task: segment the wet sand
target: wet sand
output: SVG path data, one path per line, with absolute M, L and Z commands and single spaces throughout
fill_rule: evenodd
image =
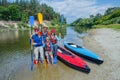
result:
M 120 71 L 120 32 L 118 31 L 117 31 L 110 29 L 94 29 L 89 31 L 89 35 L 83 38 L 84 43 L 83 41 L 85 47 L 93 51 L 99 55 L 100 57 L 104 59 L 104 63 L 100 65 L 98 65 L 91 63 L 87 62 L 89 65 L 91 69 L 91 73 L 85 78 L 82 79 L 86 80 L 84 79 L 95 80 L 120 80 L 120 75 L 119 77 Z

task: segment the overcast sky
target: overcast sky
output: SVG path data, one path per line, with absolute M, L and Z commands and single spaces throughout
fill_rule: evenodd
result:
M 69 23 L 81 17 L 84 18 L 89 17 L 89 15 L 94 15 L 98 13 L 104 14 L 105 10 L 110 7 L 120 7 L 120 0 L 39 0 L 41 4 L 42 3 L 45 3 L 50 6 L 54 8 L 53 9 L 57 12 L 61 12 L 59 13 L 62 14 L 67 18 L 67 22 Z
M 68 23 L 69 23 L 81 17 L 81 18 L 85 18 L 90 16 L 88 15 L 94 15 L 98 13 L 104 14 L 105 10 L 110 7 L 120 7 L 120 0 L 37 0 L 41 3 L 45 3 L 53 8 L 55 11 L 61 13 L 59 14 L 63 14 L 66 18 Z M 10 1 L 12 0 L 7 0 Z

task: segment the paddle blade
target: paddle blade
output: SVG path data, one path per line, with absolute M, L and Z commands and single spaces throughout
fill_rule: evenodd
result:
M 43 20 L 43 18 L 42 13 L 38 13 L 38 20 L 39 24 L 42 24 Z
M 30 69 L 32 72 L 34 65 L 34 58 L 31 50 L 31 62 Z
M 58 60 L 56 55 L 53 59 L 53 64 L 57 64 Z
M 30 70 L 32 71 L 33 70 L 34 62 L 31 62 Z
M 30 26 L 31 28 L 34 24 L 34 16 L 30 16 L 29 19 Z
M 60 23 L 63 23 L 64 19 L 64 15 L 61 15 L 61 19 Z

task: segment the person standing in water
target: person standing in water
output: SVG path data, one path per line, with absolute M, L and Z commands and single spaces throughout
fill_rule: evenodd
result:
M 42 63 L 44 63 L 44 59 L 43 46 L 42 48 L 43 44 L 42 33 L 41 31 L 40 33 L 38 28 L 36 28 L 34 29 L 35 33 L 36 34 L 32 35 L 32 44 L 34 47 L 34 53 L 35 57 L 34 60 L 34 64 L 37 64 L 39 59 L 38 60 L 39 56 L 39 52 L 40 54 L 40 58 Z
M 53 59 L 52 48 L 52 44 L 49 39 L 49 37 L 46 37 L 46 42 L 44 43 L 45 53 L 47 60 L 48 64 L 51 62 L 53 65 Z M 50 59 L 49 59 L 49 55 L 50 57 Z M 50 60 L 51 60 L 52 61 L 48 61 Z
M 42 33 L 44 44 L 46 42 L 46 38 L 48 35 L 48 28 L 49 27 L 45 26 L 44 25 Z
M 53 57 L 57 57 L 57 50 L 58 46 L 57 43 L 59 39 L 56 34 L 56 30 L 54 28 L 52 29 L 51 30 L 50 40 L 52 44 Z

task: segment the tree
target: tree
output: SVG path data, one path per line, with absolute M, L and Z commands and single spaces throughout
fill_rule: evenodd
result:
M 19 0 L 16 0 L 15 3 L 15 4 L 19 4 Z
M 2 0 L 0 0 L 0 7 L 2 4 Z
M 16 5 L 12 4 L 14 5 L 10 5 L 8 6 L 9 14 L 9 19 L 12 20 L 20 20 L 21 16 L 20 13 L 21 13 L 18 5 Z
M 2 0 L 2 5 L 5 6 L 7 5 L 7 0 Z
M 27 23 L 28 19 L 28 13 L 24 12 L 22 15 L 22 19 L 21 20 L 25 23 Z
M 31 15 L 35 16 L 35 19 L 37 19 L 37 15 L 40 11 L 43 15 L 43 19 L 46 20 L 55 20 L 56 23 L 59 23 L 60 21 L 60 14 L 55 12 L 52 7 L 49 6 L 45 4 L 39 4 L 38 0 L 14 0 L 14 2 L 9 2 L 9 5 L 7 1 L 6 3 L 7 0 L 0 0 L 0 2 L 1 6 L 4 2 L 5 4 L 7 3 L 8 5 L 0 7 L 0 19 L 7 20 L 18 20 L 18 21 L 22 20 L 24 22 L 28 21 L 27 17 Z M 67 19 L 63 19 L 65 20 Z M 63 21 L 65 22 L 67 21 Z
M 9 12 L 8 8 L 1 6 L 0 7 L 0 19 L 7 20 L 9 19 Z

